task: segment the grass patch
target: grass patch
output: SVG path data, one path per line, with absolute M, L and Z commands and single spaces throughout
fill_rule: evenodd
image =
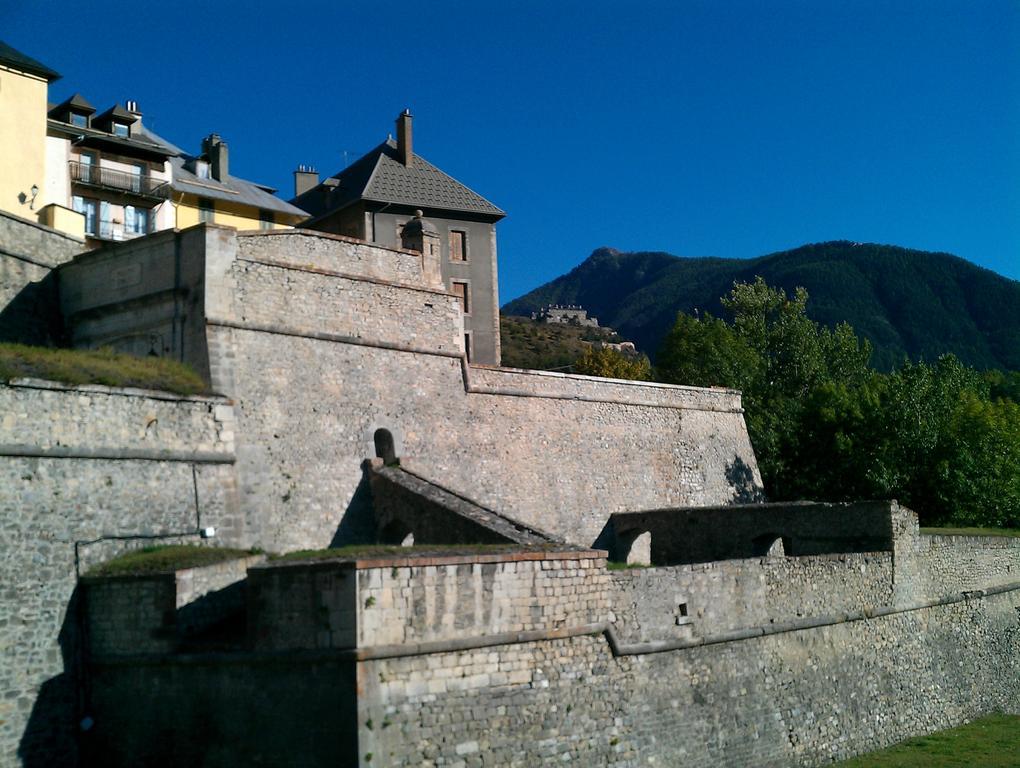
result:
M 924 535 L 965 536 L 1019 537 L 1020 537 L 1020 529 L 965 527 L 946 527 L 942 528 L 926 527 L 922 527 L 919 532 Z
M 983 768 L 1020 768 L 1020 717 L 1000 714 L 987 717 L 956 728 L 908 740 L 890 748 L 836 764 L 841 768 L 950 768 L 976 766 Z
M 90 576 L 117 576 L 162 574 L 182 569 L 208 565 L 256 554 L 253 550 L 234 549 L 194 545 L 165 545 L 161 546 L 150 546 L 131 551 L 90 569 L 85 575 Z
M 632 563 L 613 561 L 607 561 L 607 570 L 614 571 L 619 571 L 650 568 L 652 566 L 648 564 Z
M 270 559 L 276 562 L 308 561 L 317 560 L 349 560 L 394 557 L 418 557 L 487 554 L 506 554 L 518 552 L 551 551 L 564 548 L 562 544 L 551 544 L 544 546 L 507 544 L 418 545 L 407 547 L 392 545 L 351 545 L 335 548 L 312 550 L 300 550 L 278 555 L 270 555 Z
M 166 358 L 133 356 L 114 352 L 108 349 L 87 350 L 54 349 L 5 343 L 0 345 L 0 381 L 4 382 L 23 377 L 44 379 L 72 385 L 98 384 L 115 387 L 133 387 L 166 391 L 184 395 L 203 394 L 209 391 L 201 377 L 189 366 Z

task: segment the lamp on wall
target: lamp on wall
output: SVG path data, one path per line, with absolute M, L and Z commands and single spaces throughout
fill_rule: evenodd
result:
M 39 185 L 33 184 L 30 190 L 32 195 L 30 203 L 30 210 L 34 210 L 34 203 L 39 191 Z

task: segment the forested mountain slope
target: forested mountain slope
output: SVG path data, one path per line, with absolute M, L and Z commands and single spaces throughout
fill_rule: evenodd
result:
M 966 364 L 979 368 L 1020 369 L 1020 283 L 948 254 L 919 251 L 893 246 L 835 241 L 805 246 L 752 259 L 683 258 L 664 253 L 626 253 L 601 247 L 574 270 L 503 306 L 504 314 L 525 315 L 547 304 L 578 304 L 652 355 L 679 312 L 707 311 L 725 317 L 718 298 L 727 294 L 735 281 L 750 282 L 759 274 L 771 285 L 791 291 L 798 285 L 807 288 L 810 298 L 807 311 L 813 319 L 830 326 L 845 320 L 875 345 L 871 365 L 887 371 L 905 358 L 930 360 L 950 351 Z

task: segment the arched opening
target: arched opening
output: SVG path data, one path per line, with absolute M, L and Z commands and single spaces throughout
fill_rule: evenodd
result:
M 378 537 L 381 544 L 393 546 L 401 546 L 408 547 L 414 545 L 414 535 L 412 530 L 400 520 L 392 520 L 386 525 L 381 530 Z
M 785 557 L 790 550 L 790 543 L 788 538 L 773 533 L 769 533 L 755 538 L 752 543 L 755 556 L 762 557 Z
M 386 466 L 391 466 L 399 463 L 395 453 L 394 440 L 392 433 L 388 429 L 380 428 L 375 431 L 374 436 L 375 457 L 381 458 Z
M 639 529 L 631 529 L 618 534 L 614 560 L 629 565 L 640 565 L 647 566 L 651 565 L 651 532 Z

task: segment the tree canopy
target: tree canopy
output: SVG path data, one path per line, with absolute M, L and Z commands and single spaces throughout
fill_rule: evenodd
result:
M 801 287 L 790 296 L 759 278 L 752 283 L 737 283 L 721 303 L 733 321 L 679 314 L 658 353 L 657 379 L 671 383 L 736 387 L 743 390 L 746 421 L 770 499 L 852 500 L 893 497 L 915 510 L 924 523 L 1020 527 L 1020 373 L 992 371 L 979 374 L 948 354 L 931 364 L 906 362 L 890 374 L 870 369 L 871 346 L 844 323 L 830 330 L 807 317 L 808 293 Z

